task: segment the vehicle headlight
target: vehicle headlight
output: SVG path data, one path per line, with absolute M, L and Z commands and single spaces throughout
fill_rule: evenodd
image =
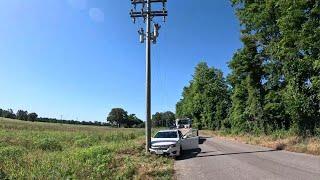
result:
M 176 144 L 173 144 L 169 146 L 172 148 L 176 147 Z

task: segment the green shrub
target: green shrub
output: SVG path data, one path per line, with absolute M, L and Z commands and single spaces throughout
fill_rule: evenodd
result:
M 36 147 L 39 149 L 46 151 L 60 151 L 62 150 L 62 146 L 59 141 L 53 138 L 49 137 L 47 138 L 42 138 L 37 140 L 36 143 Z
M 110 150 L 107 146 L 95 146 L 93 147 L 92 147 L 78 151 L 76 154 L 77 159 L 84 162 L 91 159 L 95 159 L 100 155 L 105 155 L 112 152 Z
M 0 169 L 0 178 L 1 180 L 4 179 L 2 180 L 7 179 L 7 176 L 5 172 L 4 173 L 2 169 Z
M 315 128 L 315 137 L 316 135 L 319 139 L 320 137 L 320 126 L 319 128 Z
M 133 162 L 133 160 L 129 157 L 125 157 L 123 161 L 124 165 L 123 170 L 119 173 L 118 178 L 119 179 L 129 179 L 135 175 L 136 173 L 136 166 Z
M 278 130 L 274 131 L 271 135 L 272 139 L 274 140 L 281 139 L 288 137 L 289 134 L 288 131 L 284 130 Z
M 84 148 L 91 147 L 93 144 L 92 140 L 88 138 L 84 138 L 86 139 L 80 139 L 75 141 L 74 144 L 77 148 L 78 147 Z
M 10 160 L 19 159 L 23 154 L 25 150 L 26 149 L 24 149 L 20 147 L 9 146 L 7 147 L 1 147 L 0 150 L 0 161 Z

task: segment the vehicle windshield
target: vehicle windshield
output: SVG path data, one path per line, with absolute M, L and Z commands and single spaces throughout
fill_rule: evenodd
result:
M 179 119 L 178 124 L 184 125 L 186 125 L 190 124 L 190 120 L 180 120 Z
M 177 132 L 158 132 L 155 136 L 155 138 L 177 138 Z

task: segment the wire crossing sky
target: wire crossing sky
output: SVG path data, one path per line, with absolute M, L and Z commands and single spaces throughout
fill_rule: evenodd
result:
M 0 108 L 5 109 L 11 108 L 15 110 L 22 109 L 37 113 L 43 117 L 52 117 L 60 119 L 61 115 L 66 119 L 75 119 L 87 121 L 105 121 L 107 113 L 114 107 L 122 107 L 130 113 L 135 113 L 139 118 L 144 119 L 145 107 L 145 46 L 139 43 L 137 29 L 145 26 L 140 22 L 133 26 L 128 12 L 131 8 L 130 0 L 121 0 L 117 1 L 105 0 L 2 0 L 0 4 L 0 74 L 1 78 L 0 99 Z M 157 44 L 152 46 L 152 112 L 172 110 L 174 113 L 176 102 L 180 99 L 183 87 L 191 80 L 195 65 L 201 61 L 206 61 L 209 65 L 221 69 L 226 75 L 229 71 L 227 64 L 237 49 L 241 47 L 240 38 L 240 25 L 228 0 L 201 0 L 201 4 L 194 0 L 169 0 L 167 4 L 169 16 L 163 28 L 161 28 Z

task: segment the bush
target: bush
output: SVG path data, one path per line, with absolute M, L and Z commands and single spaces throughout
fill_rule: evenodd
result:
M 75 141 L 74 145 L 77 147 L 88 148 L 86 147 L 90 147 L 94 144 L 93 143 L 92 139 L 88 138 L 83 138 L 85 139 L 80 139 Z
M 4 179 L 2 180 L 7 179 L 7 175 L 4 173 L 2 169 L 0 169 L 0 179 Z
M 78 152 L 77 152 L 76 156 L 78 160 L 85 162 L 88 160 L 92 159 L 96 159 L 100 154 L 100 156 L 105 155 L 111 152 L 109 148 L 106 146 L 96 146 L 82 150 Z
M 274 131 L 271 135 L 271 136 L 273 140 L 282 139 L 288 137 L 288 133 L 289 135 L 288 131 L 284 130 L 278 130 Z
M 41 138 L 43 139 L 39 139 L 36 143 L 36 147 L 42 150 L 47 151 L 60 151 L 62 150 L 62 146 L 59 141 L 53 138 Z
M 25 150 L 25 149 L 18 147 L 10 146 L 8 147 L 4 147 L 0 148 L 0 162 L 6 160 L 14 160 L 20 158 L 23 154 Z
M 315 137 L 316 135 L 319 139 L 320 137 L 320 126 L 319 128 L 315 128 Z

